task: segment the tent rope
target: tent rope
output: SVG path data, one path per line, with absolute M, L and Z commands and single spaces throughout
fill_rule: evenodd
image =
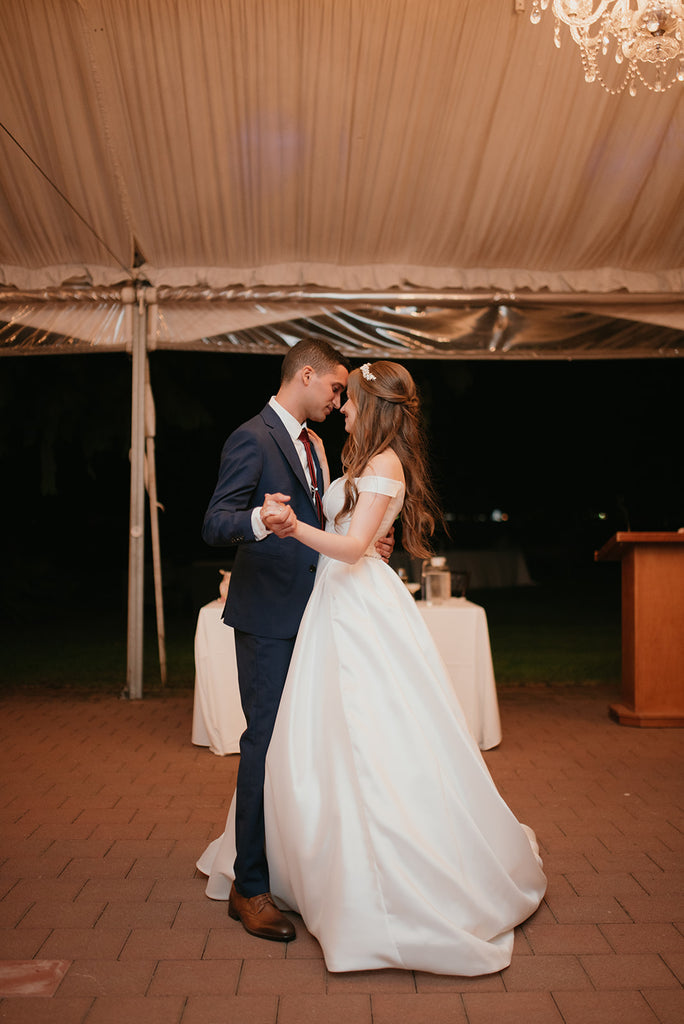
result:
M 20 150 L 54 190 L 99 242 L 107 252 L 124 271 L 128 277 L 133 277 L 132 269 L 124 264 L 121 260 L 112 250 L 96 230 L 79 211 L 53 180 L 49 176 L 7 127 L 1 120 L 0 127 Z

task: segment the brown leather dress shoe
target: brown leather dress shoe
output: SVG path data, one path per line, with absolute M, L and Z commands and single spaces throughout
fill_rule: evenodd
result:
M 241 922 L 247 932 L 258 937 L 271 940 L 288 942 L 296 938 L 296 932 L 294 926 L 280 911 L 276 906 L 270 893 L 266 892 L 250 898 L 243 897 L 237 891 L 233 882 L 230 893 L 228 910 L 230 917 Z

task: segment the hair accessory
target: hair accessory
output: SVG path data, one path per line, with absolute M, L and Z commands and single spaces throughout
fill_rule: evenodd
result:
M 378 378 L 370 371 L 370 363 L 368 362 L 359 367 L 363 376 L 366 381 L 374 381 Z

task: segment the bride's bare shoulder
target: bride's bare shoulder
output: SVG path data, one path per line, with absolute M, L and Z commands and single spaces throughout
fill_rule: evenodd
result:
M 403 470 L 400 459 L 390 447 L 381 452 L 374 454 L 363 474 L 392 479 L 403 482 L 404 478 Z

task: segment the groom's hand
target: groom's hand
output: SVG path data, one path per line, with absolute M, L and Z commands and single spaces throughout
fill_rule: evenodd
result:
M 383 561 L 387 563 L 394 549 L 395 544 L 394 535 L 394 527 L 393 525 L 384 537 L 378 539 L 375 546 Z
M 265 494 L 261 512 L 261 519 L 267 529 L 281 538 L 289 536 L 294 532 L 297 522 L 296 516 L 287 503 L 290 499 L 290 495 L 277 494 Z

